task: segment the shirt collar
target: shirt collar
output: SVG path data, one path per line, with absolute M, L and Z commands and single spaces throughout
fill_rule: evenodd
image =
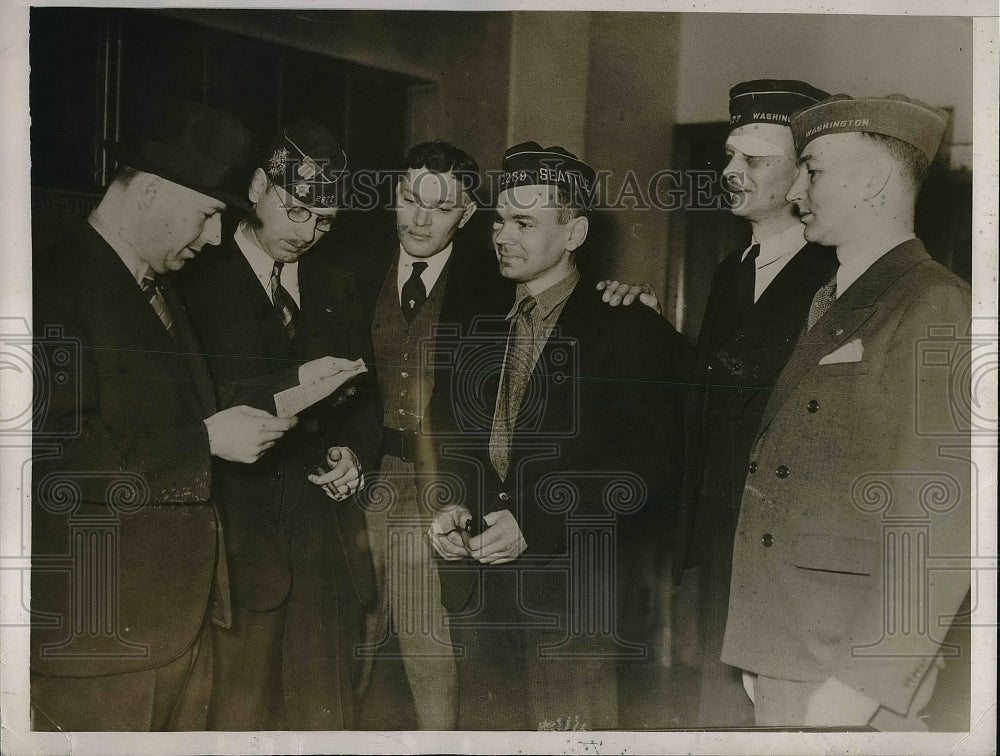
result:
M 525 284 L 519 283 L 516 288 L 514 305 L 505 317 L 509 320 L 518 312 L 524 300 L 529 297 L 534 296 L 537 304 L 535 310 L 543 320 L 548 318 L 556 307 L 563 303 L 571 294 L 580 279 L 580 272 L 575 266 L 570 273 L 560 281 L 539 293 L 533 296 Z
M 234 235 L 235 242 L 264 288 L 269 292 L 271 274 L 276 261 L 261 247 L 253 234 L 247 221 L 243 220 L 239 225 Z M 286 290 L 294 286 L 297 290 L 297 275 L 298 261 L 291 263 L 285 263 L 282 268 L 281 281 Z
M 87 220 L 91 226 L 117 254 L 137 283 L 141 285 L 143 280 L 151 271 L 150 267 L 139 255 L 131 243 L 124 239 L 118 231 L 99 213 L 98 209 L 94 209 Z
M 751 245 L 759 244 L 760 250 L 755 267 L 759 269 L 768 266 L 781 259 L 793 255 L 801 249 L 806 243 L 804 235 L 804 226 L 800 223 L 796 223 L 783 231 L 773 235 L 761 243 L 753 239 Z M 744 252 L 744 260 L 748 252 Z
M 422 275 L 422 278 L 430 274 L 435 280 L 440 274 L 450 257 L 453 247 L 453 243 L 449 243 L 444 249 L 428 257 L 416 257 L 410 254 L 400 245 L 400 254 L 399 265 L 401 269 L 411 270 L 414 262 L 423 262 L 427 263 L 427 267 Z
M 836 294 L 838 298 L 872 266 L 879 259 L 899 245 L 916 237 L 912 233 L 901 238 L 884 249 L 878 248 L 869 249 L 867 253 L 857 254 L 841 264 L 836 272 L 837 284 Z

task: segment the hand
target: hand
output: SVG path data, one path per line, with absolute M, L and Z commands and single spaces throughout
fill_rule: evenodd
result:
M 460 506 L 455 506 L 440 511 L 432 521 L 428 531 L 428 536 L 432 546 L 437 554 L 446 560 L 452 561 L 470 556 L 468 545 L 468 535 L 465 529 L 466 523 L 472 519 L 471 513 L 467 508 Z
M 476 560 L 484 564 L 503 564 L 514 560 L 526 550 L 527 544 L 512 513 L 508 509 L 486 514 L 483 519 L 488 527 L 481 533 L 469 541 L 469 549 Z
M 310 474 L 307 479 L 315 485 L 322 486 L 325 494 L 337 502 L 345 499 L 360 489 L 364 483 L 359 460 L 350 447 L 329 447 L 327 454 L 326 464 L 329 469 L 321 474 Z
M 327 356 L 312 360 L 301 365 L 298 370 L 299 384 L 306 384 L 334 376 L 341 372 L 353 370 L 363 364 L 363 360 L 350 360 L 331 356 Z
M 879 707 L 878 701 L 850 687 L 833 677 L 829 677 L 810 695 L 803 725 L 812 727 L 866 726 Z
M 298 421 L 297 417 L 279 418 L 263 410 L 243 405 L 226 409 L 216 413 L 203 421 L 208 431 L 211 454 L 225 460 L 249 464 L 256 462 L 285 432 L 296 425 Z
M 615 280 L 603 280 L 596 285 L 597 290 L 603 291 L 602 300 L 614 308 L 621 304 L 628 306 L 634 303 L 637 299 L 644 305 L 662 315 L 661 307 L 658 298 L 649 284 L 631 284 L 619 282 Z

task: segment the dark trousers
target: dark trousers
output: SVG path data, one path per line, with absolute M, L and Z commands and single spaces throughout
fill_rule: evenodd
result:
M 515 569 L 504 569 L 484 572 L 481 603 L 474 615 L 452 615 L 452 633 L 458 653 L 458 674 L 459 728 L 465 730 L 583 730 L 614 729 L 618 727 L 617 664 L 613 656 L 601 653 L 600 647 L 583 648 L 587 643 L 555 648 L 567 635 L 567 615 L 556 606 L 550 607 L 558 624 L 553 627 L 538 627 L 538 616 L 524 615 L 517 590 Z M 573 655 L 557 656 L 572 649 Z M 537 623 L 535 627 L 524 627 L 529 622 Z
M 213 679 L 211 625 L 206 621 L 192 646 L 178 658 L 158 668 L 128 673 L 80 678 L 31 675 L 32 729 L 39 731 L 162 731 L 205 730 Z

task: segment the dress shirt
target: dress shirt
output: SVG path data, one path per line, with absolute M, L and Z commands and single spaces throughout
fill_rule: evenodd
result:
M 882 246 L 853 257 L 839 266 L 837 273 L 837 288 L 836 293 L 837 299 L 879 259 L 897 246 L 916 237 L 912 234 L 899 238 L 896 242 L 884 247 Z
M 525 284 L 519 283 L 516 288 L 514 304 L 506 316 L 508 322 L 517 314 L 524 299 L 533 296 L 536 301 L 536 306 L 529 316 L 532 328 L 532 338 L 534 342 L 534 350 L 531 365 L 533 366 L 545 345 L 570 295 L 581 278 L 579 271 L 574 267 L 570 274 L 557 283 L 537 294 L 532 295 Z
M 422 258 L 414 257 L 408 253 L 400 245 L 400 252 L 399 263 L 397 267 L 397 294 L 401 302 L 403 284 L 411 277 L 413 263 L 420 261 L 427 263 L 427 268 L 421 273 L 420 278 L 423 283 L 428 297 L 441 274 L 452 253 L 453 244 L 449 243 L 449 245 L 441 251 L 429 257 Z
M 273 296 L 271 290 L 271 278 L 273 267 L 276 261 L 262 248 L 252 232 L 246 220 L 240 222 L 233 239 L 253 270 L 259 282 L 273 305 Z M 281 285 L 290 294 L 296 305 L 301 306 L 298 272 L 298 262 L 284 263 L 281 273 Z
M 741 260 L 745 260 L 750 248 L 755 244 L 759 244 L 760 250 L 756 263 L 754 294 L 754 303 L 758 300 L 765 290 L 781 271 L 805 245 L 804 226 L 799 222 L 787 229 L 763 241 L 751 240 L 751 244 L 744 252 Z
M 150 273 L 150 267 L 138 254 L 132 245 L 120 235 L 95 208 L 88 218 L 88 222 L 94 229 L 116 253 L 135 279 L 137 283 L 141 286 L 144 278 Z

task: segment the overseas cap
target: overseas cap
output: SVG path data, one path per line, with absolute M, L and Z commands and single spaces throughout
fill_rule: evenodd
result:
M 273 183 L 282 188 L 297 200 L 308 206 L 338 207 L 345 200 L 348 181 L 347 170 L 347 157 L 342 147 L 325 127 L 309 120 L 299 118 L 287 124 L 273 142 L 261 166 Z
M 897 138 L 918 148 L 930 162 L 936 153 L 947 125 L 947 115 L 945 111 L 900 94 L 890 94 L 880 98 L 864 98 L 854 99 L 845 94 L 838 94 L 800 112 L 793 119 L 791 125 L 796 146 L 799 153 L 812 139 L 829 134 L 851 132 L 877 133 Z
M 761 122 L 778 124 L 788 126 L 794 112 L 810 106 L 829 96 L 827 92 L 818 89 L 802 81 L 790 80 L 759 79 L 740 83 L 731 88 L 729 96 L 730 127 L 735 128 L 748 124 Z
M 594 169 L 560 146 L 541 147 L 537 142 L 529 141 L 514 146 L 505 151 L 499 183 L 500 191 L 519 186 L 536 185 L 549 185 L 561 188 L 568 192 L 573 203 L 584 210 L 592 203 L 595 178 Z

